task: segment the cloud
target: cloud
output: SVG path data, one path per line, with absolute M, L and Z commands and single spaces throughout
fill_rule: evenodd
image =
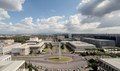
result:
M 109 14 L 107 14 L 103 17 L 102 17 L 100 21 L 101 23 L 102 24 L 98 27 L 109 27 L 120 26 L 120 10 L 116 11 L 115 11 Z
M 0 8 L 2 8 L 8 11 L 21 11 L 22 9 L 22 4 L 24 4 L 25 0 L 0 0 Z
M 82 24 L 81 22 L 82 18 L 82 15 L 78 14 L 74 15 L 73 15 L 68 18 L 70 19 L 66 19 L 66 17 L 62 16 L 55 16 L 47 18 L 33 20 L 33 18 L 32 17 L 28 17 L 24 19 L 17 23 L 11 24 L 13 23 L 8 24 L 1 22 L 0 25 L 0 33 L 6 33 L 4 32 L 9 33 L 13 33 L 17 34 L 24 33 L 31 33 L 29 34 L 34 33 L 69 33 L 73 32 L 72 33 L 76 32 L 80 32 L 94 29 L 98 27 L 99 23 L 96 22 L 92 23 L 89 24 L 89 23 Z M 81 21 L 80 19 L 81 17 Z
M 22 9 L 22 4 L 23 4 L 25 0 L 0 0 L 0 33 L 9 34 L 9 33 L 16 34 L 21 34 L 25 33 L 29 34 L 36 33 L 114 33 L 120 33 L 120 14 L 120 9 L 119 11 L 120 5 L 120 0 L 82 0 L 78 7 L 79 13 L 80 14 L 75 14 L 67 17 L 65 16 L 54 16 L 47 18 L 41 18 L 35 19 L 31 17 L 27 17 L 23 19 L 17 23 L 8 23 L 8 24 L 2 21 L 10 17 L 7 11 L 21 11 Z
M 109 27 L 107 28 L 111 27 L 120 26 L 120 22 L 119 24 L 120 20 L 120 10 L 116 10 L 118 11 L 114 11 L 110 13 L 103 15 L 105 16 L 99 17 L 94 16 L 92 17 L 87 17 L 83 19 L 81 23 L 84 23 L 82 24 L 86 23 L 99 22 L 101 24 L 97 27 L 100 28 L 104 28 Z
M 0 9 L 0 20 L 4 20 L 8 18 L 10 18 L 10 15 L 9 17 L 8 12 L 1 8 Z
M 61 19 L 64 17 L 62 16 L 56 16 L 52 17 L 44 19 L 37 19 L 35 22 L 32 17 L 29 17 L 22 20 L 18 23 L 11 24 L 7 24 L 2 22 L 0 24 L 0 33 L 6 32 L 7 33 L 13 33 L 17 34 L 24 33 L 54 33 L 61 32 L 65 32 L 65 30 L 64 26 L 61 22 Z M 6 30 L 7 28 L 7 32 Z
M 85 16 L 84 19 L 81 20 L 82 25 L 83 24 L 87 24 L 85 23 L 90 24 L 96 22 L 100 24 L 96 26 L 98 27 L 94 29 L 93 29 L 90 31 L 88 32 L 93 33 L 120 33 L 120 22 L 119 24 L 120 20 L 120 0 L 82 0 L 77 8 L 80 14 L 84 16 Z
M 106 14 L 110 13 L 117 10 L 120 10 L 120 0 L 82 0 L 78 7 L 77 7 L 79 12 L 84 15 L 98 16 L 102 16 Z
M 89 30 L 97 28 L 100 24 L 99 22 L 85 23 L 83 25 L 82 21 L 85 17 L 86 19 L 86 17 L 80 14 L 75 14 L 77 15 L 73 15 L 68 18 L 70 19 L 68 19 L 66 24 L 65 25 L 69 33 L 70 31 L 72 33 L 77 32 L 78 33 L 82 32 L 86 31 L 85 32 Z

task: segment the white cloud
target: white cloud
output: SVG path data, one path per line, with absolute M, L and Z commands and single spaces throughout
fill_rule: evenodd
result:
M 8 11 L 21 11 L 22 9 L 22 4 L 24 4 L 25 0 L 0 0 L 0 8 L 2 8 Z
M 70 16 L 69 19 L 68 19 L 66 24 L 65 25 L 68 31 L 69 32 L 74 33 L 75 32 L 79 33 L 82 32 L 93 29 L 97 28 L 97 27 L 101 24 L 97 22 L 89 23 L 84 23 L 83 25 L 82 21 L 85 17 L 86 19 L 86 17 L 80 14 L 75 14 L 77 15 Z
M 8 12 L 1 8 L 0 9 L 0 20 L 4 20 L 8 18 L 10 18 L 10 15 L 9 17 Z
M 104 14 L 111 13 L 113 11 L 120 10 L 120 0 L 87 0 L 89 1 L 82 0 L 78 7 L 79 12 L 84 15 L 90 15 L 99 16 L 103 16 Z
M 18 23 L 14 24 L 4 24 L 6 23 L 2 24 L 4 22 L 0 23 L 0 30 L 1 28 L 0 33 L 4 32 L 9 33 L 5 31 L 7 30 L 5 30 L 6 28 L 9 32 L 10 33 L 18 33 L 16 34 L 23 33 L 54 33 L 61 32 L 65 32 L 65 28 L 63 24 L 61 22 L 61 18 L 62 20 L 63 16 L 53 16 L 55 17 L 51 17 L 46 19 L 37 19 L 37 21 L 33 21 L 33 18 L 31 17 L 26 18 L 22 20 Z
M 120 0 L 82 0 L 77 8 L 80 14 L 85 15 L 83 16 L 87 16 L 83 19 L 82 19 L 81 23 L 85 25 L 86 23 L 90 25 L 92 23 L 97 22 L 100 24 L 96 25 L 98 27 L 94 29 L 93 29 L 90 31 L 88 32 L 95 33 L 120 33 L 120 22 L 119 24 L 120 20 Z M 94 26 L 95 28 L 95 25 Z
M 68 17 L 62 16 L 55 16 L 47 18 L 37 19 L 33 19 L 32 17 L 28 17 L 24 19 L 17 23 L 13 23 L 7 24 L 2 21 L 0 21 L 0 33 L 13 33 L 17 34 L 22 33 L 114 33 L 120 33 L 119 31 L 120 29 L 120 9 L 120 0 L 82 0 L 78 7 L 79 13 L 79 14 L 72 15 Z M 0 0 L 0 20 L 5 20 L 6 18 L 10 18 L 7 11 L 21 11 L 22 9 L 22 4 L 23 4 L 25 0 Z
M 102 24 L 98 27 L 109 27 L 120 26 L 120 10 L 116 11 L 115 11 L 109 14 L 107 14 L 103 17 L 102 17 L 100 21 L 101 23 Z
M 33 18 L 32 17 L 28 17 L 28 18 L 23 19 L 21 23 L 23 23 L 25 25 L 32 25 L 33 23 Z
M 16 34 L 23 33 L 61 33 L 74 32 L 72 33 L 76 32 L 80 32 L 86 30 L 90 30 L 94 29 L 98 27 L 99 23 L 90 23 L 90 24 L 88 23 L 82 24 L 81 21 L 83 17 L 81 16 L 83 15 L 78 14 L 74 15 L 73 15 L 68 18 L 70 19 L 66 19 L 66 21 L 64 16 L 55 16 L 48 18 L 44 19 L 46 18 L 42 19 L 38 19 L 34 21 L 32 17 L 29 17 L 22 20 L 18 23 L 14 24 L 10 23 L 11 24 L 4 24 L 6 23 L 0 24 L 1 27 L 0 28 L 1 29 L 0 32 L 0 33 L 4 32 L 8 33 L 8 32 L 11 33 L 18 33 Z M 6 31 L 7 28 L 7 32 Z

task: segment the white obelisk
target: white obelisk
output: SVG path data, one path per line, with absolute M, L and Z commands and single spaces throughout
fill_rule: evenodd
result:
M 61 51 L 61 42 L 59 42 L 59 59 L 61 59 L 61 54 L 62 56 Z

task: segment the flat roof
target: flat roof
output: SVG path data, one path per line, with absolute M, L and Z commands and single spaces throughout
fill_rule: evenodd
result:
M 120 70 L 120 58 L 103 58 L 99 59 L 101 60 L 107 63 L 107 64 L 111 65 L 116 68 Z
M 78 41 L 72 41 L 68 43 L 75 45 L 76 46 L 95 46 L 95 45 L 84 42 Z
M 101 39 L 89 38 L 84 38 L 87 39 L 98 41 L 113 41 L 115 40 L 111 40 Z
M 19 69 L 19 67 L 23 65 L 25 62 L 26 61 L 0 61 L 0 71 L 17 71 L 15 70 Z
M 7 58 L 11 57 L 11 55 L 0 55 L 0 61 L 1 61 Z
M 23 48 L 29 48 L 29 47 L 26 43 L 24 44 L 19 43 L 15 45 L 13 45 L 15 46 L 11 48 L 18 48 L 25 49 Z M 28 47 L 26 47 L 26 46 L 27 46 Z

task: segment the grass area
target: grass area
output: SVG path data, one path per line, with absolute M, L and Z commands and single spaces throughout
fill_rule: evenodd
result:
M 59 59 L 59 56 L 52 56 L 48 58 L 51 62 L 56 62 L 54 63 L 58 62 L 56 63 L 61 62 L 59 63 L 69 62 L 73 60 L 71 57 L 63 56 L 62 55 Z
M 48 52 L 49 50 L 49 48 L 45 48 L 44 51 L 44 52 Z

